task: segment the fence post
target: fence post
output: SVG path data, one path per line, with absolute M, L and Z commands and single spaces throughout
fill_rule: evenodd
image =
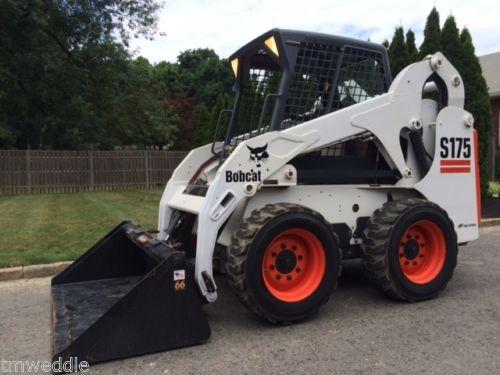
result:
M 27 149 L 25 153 L 26 163 L 26 169 L 27 185 L 27 189 L 29 194 L 33 193 L 32 192 L 32 182 L 31 163 L 31 154 L 30 149 Z
M 94 163 L 93 152 L 91 149 L 88 154 L 89 162 L 89 183 L 90 191 L 94 191 Z
M 149 157 L 148 150 L 145 150 L 144 154 L 145 158 L 145 172 L 146 184 L 146 188 L 148 188 L 150 187 L 149 176 Z

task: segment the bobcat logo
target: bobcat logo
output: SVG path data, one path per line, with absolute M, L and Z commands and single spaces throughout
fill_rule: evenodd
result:
M 267 145 L 268 147 L 267 143 L 265 146 L 252 148 L 251 147 L 247 145 L 248 150 L 249 148 L 250 154 L 250 160 L 256 162 L 256 166 L 260 168 L 261 166 L 261 161 L 268 158 L 270 156 L 267 152 Z

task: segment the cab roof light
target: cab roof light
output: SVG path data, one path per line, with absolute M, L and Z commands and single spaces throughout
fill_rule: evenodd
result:
M 264 42 L 267 47 L 278 57 L 279 57 L 279 53 L 276 41 L 273 35 L 271 37 L 265 40 Z
M 230 61 L 233 72 L 236 78 L 238 75 L 238 62 L 239 64 L 238 58 L 236 58 Z

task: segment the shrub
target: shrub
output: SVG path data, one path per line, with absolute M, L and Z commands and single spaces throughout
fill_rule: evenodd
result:
M 500 182 L 491 181 L 489 182 L 488 191 L 488 196 L 490 196 L 495 195 L 500 196 Z

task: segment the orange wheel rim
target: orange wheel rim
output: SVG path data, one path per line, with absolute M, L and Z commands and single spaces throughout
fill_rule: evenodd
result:
M 400 242 L 398 252 L 400 268 L 407 279 L 416 284 L 426 284 L 436 279 L 440 273 L 444 265 L 446 258 L 446 241 L 442 230 L 433 222 L 427 220 L 423 220 L 415 223 L 408 228 L 403 235 Z
M 312 295 L 321 283 L 326 269 L 326 260 L 324 248 L 321 242 L 314 234 L 307 230 L 301 229 L 291 229 L 283 232 L 273 239 L 266 249 L 264 255 L 262 265 L 262 274 L 265 286 L 271 295 L 279 300 L 292 303 L 301 301 Z

